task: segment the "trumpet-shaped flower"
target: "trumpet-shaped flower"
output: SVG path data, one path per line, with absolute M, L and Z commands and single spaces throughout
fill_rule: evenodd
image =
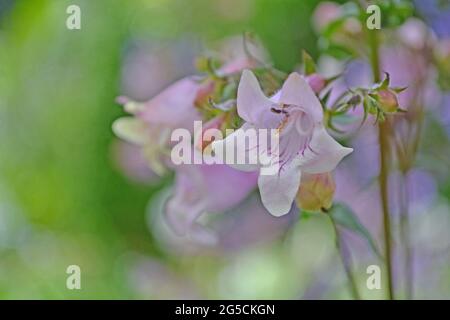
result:
M 192 123 L 202 118 L 195 106 L 195 102 L 200 96 L 205 94 L 205 85 L 197 82 L 191 77 L 186 77 L 174 83 L 153 98 L 146 102 L 142 103 L 131 101 L 127 98 L 121 97 L 118 102 L 124 104 L 125 111 L 134 115 L 134 117 L 126 117 L 120 118 L 114 122 L 113 129 L 117 136 L 127 141 L 142 147 L 150 167 L 157 173 L 161 175 L 165 172 L 165 166 L 163 163 L 162 156 L 167 148 L 171 130 L 178 128 L 192 129 Z
M 246 130 L 276 129 L 279 137 L 276 153 L 269 145 L 265 154 L 274 156 L 269 166 L 276 166 L 276 173 L 269 175 L 263 173 L 262 169 L 267 166 L 260 163 L 255 166 L 242 166 L 236 164 L 236 168 L 244 170 L 256 170 L 261 169 L 258 181 L 262 202 L 271 214 L 280 216 L 289 212 L 300 185 L 302 172 L 312 174 L 330 172 L 335 168 L 342 158 L 352 152 L 352 149 L 343 147 L 328 134 L 323 125 L 323 109 L 317 97 L 305 79 L 299 73 L 291 73 L 278 93 L 270 98 L 266 97 L 259 85 L 258 81 L 252 72 L 245 70 L 242 75 L 238 89 L 237 100 L 237 110 L 239 115 L 245 122 L 241 128 L 223 140 L 213 142 L 212 149 L 220 152 L 225 147 L 229 140 L 246 136 Z M 244 150 L 249 154 L 256 152 L 261 155 L 261 150 L 252 147 Z
M 178 236 L 186 236 L 197 242 L 208 244 L 214 244 L 217 240 L 215 234 L 200 224 L 197 220 L 205 213 L 219 213 L 224 212 L 234 207 L 247 197 L 256 186 L 257 174 L 249 172 L 242 172 L 225 165 L 210 165 L 203 164 L 199 165 L 182 165 L 177 167 L 174 191 L 173 195 L 166 205 L 166 217 L 169 224 Z

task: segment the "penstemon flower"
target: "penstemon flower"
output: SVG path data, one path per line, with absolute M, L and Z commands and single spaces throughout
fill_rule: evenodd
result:
M 240 117 L 245 120 L 244 125 L 234 133 L 223 140 L 213 142 L 212 146 L 213 150 L 220 152 L 230 140 L 240 136 L 244 137 L 249 129 L 278 129 L 279 143 L 276 163 L 271 161 L 271 165 L 275 165 L 279 168 L 275 175 L 259 174 L 258 184 L 263 204 L 272 215 L 280 216 L 289 212 L 300 185 L 302 172 L 312 174 L 328 172 L 333 170 L 343 157 L 352 152 L 351 148 L 343 147 L 328 134 L 323 125 L 323 112 L 321 104 L 311 88 L 303 77 L 297 73 L 291 73 L 278 93 L 270 98 L 266 97 L 262 91 L 254 74 L 248 70 L 244 70 L 238 87 L 237 100 L 237 110 Z M 235 166 L 244 170 L 258 170 L 264 166 L 259 164 L 254 166 Z M 248 148 L 247 153 L 257 152 L 255 148 Z M 266 154 L 271 154 L 273 150 L 267 150 Z
M 201 119 L 201 115 L 195 107 L 195 101 L 201 95 L 205 94 L 205 86 L 197 82 L 191 77 L 186 77 L 174 83 L 153 98 L 146 102 L 142 103 L 135 102 L 125 97 L 119 97 L 118 102 L 124 104 L 125 110 L 134 116 L 120 118 L 114 122 L 113 129 L 116 135 L 127 141 L 142 147 L 150 167 L 157 173 L 161 175 L 166 171 L 163 159 L 164 152 L 168 147 L 168 141 L 172 130 L 176 128 L 181 128 L 192 129 L 192 125 L 193 121 Z
M 261 60 L 251 56 L 232 39 L 233 47 L 225 46 L 224 51 L 232 49 L 223 60 L 222 66 L 217 70 L 213 70 L 210 59 L 200 58 L 198 62 L 199 70 L 208 73 L 204 76 L 189 76 L 181 79 L 168 86 L 161 92 L 146 102 L 137 102 L 122 96 L 117 99 L 117 103 L 124 105 L 124 110 L 131 115 L 117 119 L 113 124 L 113 131 L 119 137 L 131 143 L 141 147 L 143 154 L 152 170 L 159 175 L 165 174 L 170 163 L 167 156 L 170 152 L 170 135 L 173 130 L 181 128 L 189 130 L 192 134 L 194 121 L 204 119 L 205 106 L 211 109 L 209 105 L 213 99 L 223 90 L 225 79 L 232 76 L 245 68 L 253 68 L 256 64 L 266 60 L 264 49 L 256 42 L 247 43 L 246 47 L 251 48 L 253 54 Z M 221 106 L 227 111 L 231 106 L 230 101 L 215 105 L 216 109 L 220 110 Z M 208 145 L 200 146 L 201 150 Z M 221 114 L 218 118 L 224 120 Z
M 437 99 L 436 75 L 441 89 L 449 87 L 449 43 L 436 37 L 424 23 L 415 18 L 411 19 L 412 7 L 409 1 L 378 1 L 382 16 L 383 31 L 371 30 L 367 24 L 367 15 L 365 2 L 349 2 L 345 4 L 321 1 L 313 17 L 314 27 L 318 33 L 322 67 L 317 70 L 313 58 L 304 52 L 300 71 L 287 74 L 275 68 L 245 37 L 241 48 L 236 41 L 218 51 L 216 55 L 198 57 L 196 65 L 201 75 L 181 79 L 147 102 L 138 103 L 122 96 L 119 101 L 131 116 L 119 119 L 113 125 L 114 132 L 120 137 L 139 146 L 153 170 L 160 174 L 170 169 L 175 173 L 174 186 L 160 218 L 171 230 L 170 236 L 184 245 L 213 244 L 217 250 L 229 243 L 239 243 L 255 234 L 266 234 L 264 224 L 258 225 L 257 214 L 271 225 L 296 218 L 299 210 L 325 213 L 334 227 L 336 243 L 354 298 L 359 299 L 358 286 L 353 277 L 342 230 L 347 229 L 363 237 L 379 258 L 377 243 L 359 220 L 357 212 L 363 212 L 363 218 L 374 234 L 383 234 L 389 298 L 394 297 L 392 281 L 391 220 L 392 211 L 401 217 L 399 225 L 405 252 L 405 266 L 414 265 L 414 257 L 408 234 L 408 216 L 416 200 L 417 182 L 412 177 L 422 134 L 427 133 L 422 128 Z M 334 171 L 339 162 L 354 150 L 340 144 L 327 131 L 334 131 L 360 150 L 347 164 Z M 175 145 L 171 135 L 177 129 L 181 129 L 179 145 Z M 411 266 L 405 279 L 413 284 L 414 274 Z M 222 214 L 221 218 L 208 219 L 207 214 Z M 263 141 L 262 132 L 270 135 L 270 143 Z M 337 190 L 334 177 L 345 186 Z M 383 221 L 383 233 L 379 232 L 379 222 Z M 378 185 L 372 187 L 372 181 L 378 177 Z M 338 67 L 331 71 L 330 61 Z M 252 192 L 258 188 L 260 197 Z M 412 287 L 407 290 L 412 297 Z
M 253 173 L 239 171 L 228 166 L 222 165 L 210 165 L 203 164 L 199 165 L 184 165 L 177 167 L 176 174 L 175 185 L 173 195 L 166 204 L 166 219 L 171 227 L 178 236 L 185 236 L 198 243 L 207 244 L 213 244 L 217 241 L 216 236 L 213 232 L 198 222 L 198 220 L 204 213 L 219 213 L 224 212 L 234 207 L 247 197 L 251 191 L 255 188 L 257 176 Z

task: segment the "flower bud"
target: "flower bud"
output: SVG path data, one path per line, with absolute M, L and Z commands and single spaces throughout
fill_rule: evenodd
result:
M 316 94 L 320 93 L 326 85 L 326 79 L 325 79 L 320 75 L 316 73 L 309 75 L 306 78 L 307 81 L 310 86 Z
M 211 136 L 211 131 L 208 132 L 208 130 L 214 130 L 212 129 L 220 130 L 224 122 L 225 118 L 225 114 L 221 114 L 221 115 L 215 117 L 205 123 L 202 128 L 201 134 L 195 138 L 195 147 L 200 151 L 209 153 L 210 151 L 211 150 L 206 150 L 214 140 L 214 136 Z
M 376 98 L 380 105 L 383 111 L 389 113 L 396 112 L 399 106 L 397 96 L 397 94 L 391 90 L 387 89 L 383 89 L 377 92 Z
M 335 190 L 335 183 L 331 171 L 326 173 L 316 174 L 304 174 L 302 175 L 300 187 L 297 193 L 296 200 L 298 206 L 302 209 L 308 211 L 320 211 L 324 209 L 328 209 L 331 207 Z

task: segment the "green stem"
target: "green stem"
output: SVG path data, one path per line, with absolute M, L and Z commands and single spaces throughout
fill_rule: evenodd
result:
M 411 245 L 410 229 L 409 216 L 409 199 L 407 187 L 408 177 L 408 172 L 404 172 L 402 175 L 402 179 L 400 187 L 401 191 L 401 202 L 400 200 L 401 208 L 401 216 L 400 227 L 401 237 L 404 245 L 405 257 L 405 283 L 406 299 L 410 300 L 413 299 L 414 289 L 413 251 Z
M 388 298 L 392 300 L 394 297 L 393 291 L 392 260 L 391 226 L 389 208 L 388 186 L 389 166 L 389 160 L 388 156 L 389 148 L 389 138 L 388 134 L 389 128 L 389 124 L 386 120 L 382 122 L 379 122 L 379 134 L 380 156 L 380 173 L 379 177 L 380 191 L 380 196 L 382 204 L 384 235 L 384 252 L 386 261 L 387 275 Z M 373 75 L 374 82 L 378 82 L 381 80 L 380 75 L 380 70 L 379 47 L 377 31 L 373 30 L 368 31 L 370 50 L 370 59 Z
M 338 252 L 338 255 L 345 272 L 349 284 L 349 288 L 352 295 L 355 300 L 361 300 L 360 296 L 356 282 L 351 269 L 350 262 L 345 260 L 343 256 L 343 252 L 341 235 L 337 226 L 332 216 L 330 215 L 329 215 L 335 234 L 335 240 L 336 248 Z

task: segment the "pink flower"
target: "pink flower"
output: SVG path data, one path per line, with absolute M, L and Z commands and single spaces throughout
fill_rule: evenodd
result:
M 141 103 L 132 101 L 125 97 L 119 97 L 118 102 L 123 104 L 126 111 L 134 115 L 133 117 L 123 117 L 116 120 L 113 124 L 113 130 L 117 136 L 127 141 L 142 147 L 148 163 L 152 170 L 161 175 L 165 173 L 166 167 L 163 155 L 169 144 L 170 132 L 176 128 L 185 128 L 189 130 L 193 130 L 193 122 L 202 118 L 195 106 L 195 102 L 199 94 L 205 94 L 204 85 L 197 82 L 191 77 L 187 77 L 173 83 L 160 93 L 148 101 Z
M 192 132 L 194 121 L 201 120 L 202 116 L 196 107 L 206 102 L 216 89 L 216 83 L 211 79 L 201 82 L 193 77 L 185 77 L 168 86 L 161 92 L 146 102 L 136 102 L 126 97 L 118 97 L 117 102 L 124 105 L 123 109 L 134 116 L 119 118 L 113 123 L 113 130 L 118 137 L 141 147 L 151 169 L 161 176 L 167 169 L 167 160 L 164 155 L 169 147 L 170 132 L 174 129 L 179 128 L 187 129 Z M 216 73 L 225 76 L 240 71 L 244 68 L 254 67 L 255 61 L 248 56 L 243 47 L 242 38 L 238 45 L 235 40 L 226 46 L 229 50 L 223 50 L 227 53 L 224 57 L 224 64 Z M 266 60 L 263 48 L 258 43 L 248 42 L 248 47 L 256 57 Z
M 186 236 L 197 242 L 213 244 L 217 241 L 216 235 L 197 222 L 198 218 L 205 213 L 221 213 L 234 207 L 247 197 L 251 191 L 255 188 L 257 176 L 255 173 L 242 172 L 225 165 L 210 165 L 203 164 L 199 165 L 183 165 L 177 167 L 175 186 L 172 198 L 167 202 L 166 209 L 166 217 L 169 224 L 178 236 Z
M 118 99 L 118 103 L 124 103 L 125 110 L 150 125 L 162 125 L 171 128 L 176 128 L 180 127 L 188 129 L 192 127 L 193 121 L 200 119 L 200 115 L 195 108 L 195 102 L 199 94 L 204 94 L 204 90 L 203 86 L 191 77 L 187 77 L 179 80 L 170 85 L 157 95 L 146 102 L 140 103 L 131 101 L 123 97 Z
M 111 145 L 112 156 L 115 166 L 130 180 L 136 183 L 145 184 L 150 184 L 158 181 L 158 177 L 148 166 L 147 161 L 142 153 L 142 150 L 136 145 L 119 140 L 117 140 Z
M 322 124 L 323 112 L 321 105 L 316 95 L 303 77 L 297 73 L 291 73 L 278 93 L 270 99 L 265 96 L 252 72 L 245 70 L 242 75 L 237 94 L 237 107 L 238 113 L 246 122 L 241 128 L 223 140 L 214 142 L 212 146 L 215 151 L 220 152 L 228 141 L 240 136 L 243 141 L 248 129 L 277 129 L 279 137 L 279 158 L 270 163 L 278 168 L 277 174 L 271 175 L 259 174 L 258 184 L 263 204 L 272 215 L 279 216 L 288 213 L 299 188 L 302 172 L 314 174 L 332 171 L 344 156 L 350 153 L 353 149 L 343 147 L 328 134 Z M 235 166 L 244 170 L 257 170 L 265 167 L 259 164 L 252 166 Z M 247 153 L 258 152 L 257 148 L 248 148 Z M 273 150 L 267 150 L 267 154 L 271 154 Z

